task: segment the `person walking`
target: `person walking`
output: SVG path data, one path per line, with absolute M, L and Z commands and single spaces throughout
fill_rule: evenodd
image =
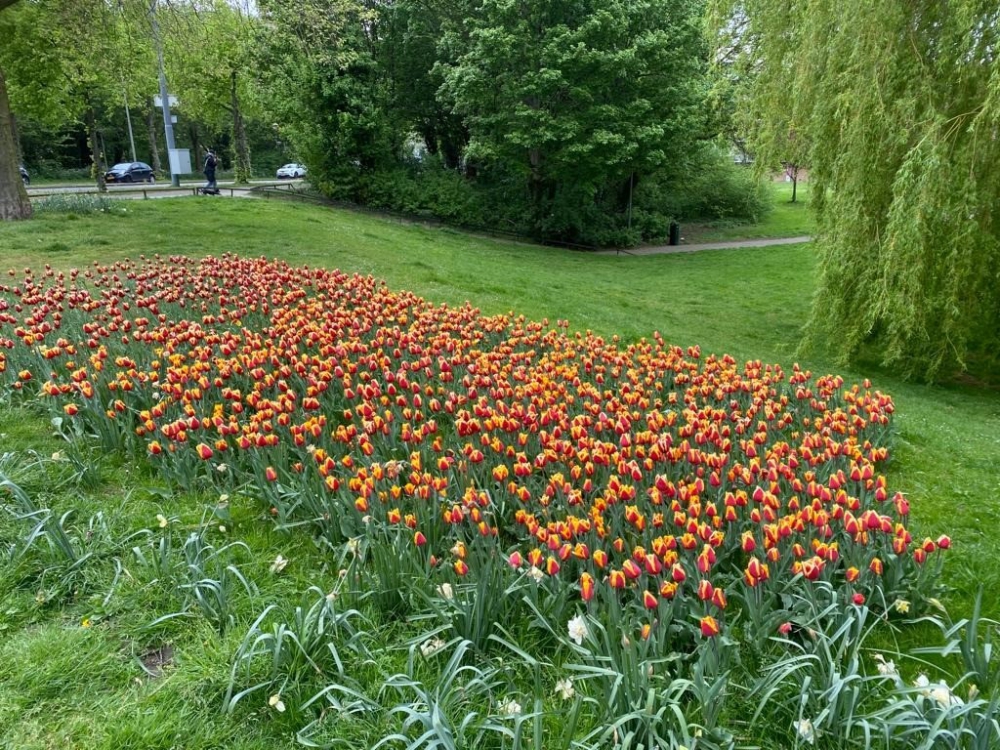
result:
M 207 183 L 203 191 L 206 192 L 216 193 L 218 190 L 216 180 L 216 168 L 218 164 L 218 159 L 213 149 L 209 148 L 205 157 L 203 171 L 207 179 Z

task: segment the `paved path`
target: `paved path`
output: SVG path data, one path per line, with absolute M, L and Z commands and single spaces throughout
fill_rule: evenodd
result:
M 633 256 L 657 254 L 666 254 L 695 252 L 705 250 L 753 248 L 805 243 L 812 240 L 812 236 L 798 236 L 785 238 L 771 238 L 723 242 L 677 245 L 648 246 L 619 250 L 607 250 L 597 251 L 596 254 L 603 255 L 628 255 Z
M 206 184 L 204 179 L 183 180 L 180 187 L 173 187 L 169 181 L 162 180 L 155 183 L 123 183 L 107 185 L 107 195 L 112 196 L 122 193 L 143 192 L 150 194 L 162 192 L 168 194 L 174 193 L 191 194 L 193 190 Z M 34 185 L 26 187 L 29 197 L 43 197 L 55 194 L 80 193 L 98 193 L 95 183 L 85 185 Z M 302 179 L 288 180 L 261 180 L 251 180 L 250 186 L 278 186 L 299 185 L 303 183 Z M 241 190 L 249 189 L 230 181 L 219 181 L 218 186 L 228 194 L 230 188 Z

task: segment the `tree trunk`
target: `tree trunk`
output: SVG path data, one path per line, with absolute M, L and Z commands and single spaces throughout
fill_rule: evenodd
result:
M 0 68 L 0 221 L 23 219 L 30 218 L 32 211 L 30 202 L 19 173 L 16 149 L 13 134 L 13 123 L 3 70 Z
M 189 123 L 189 133 L 191 144 L 191 152 L 194 162 L 194 166 L 201 165 L 203 162 L 203 157 L 200 139 L 200 135 L 197 124 L 194 122 Z
M 104 160 L 99 145 L 99 136 L 97 126 L 97 120 L 96 113 L 93 103 L 88 106 L 86 117 L 92 162 L 96 173 L 96 182 L 98 190 L 103 193 L 107 191 L 105 179 L 105 169 Z
M 152 98 L 147 98 L 147 112 L 146 119 L 148 140 L 149 142 L 151 166 L 155 173 L 159 174 L 161 170 L 160 151 L 159 153 L 157 134 L 156 110 Z
M 799 168 L 797 165 L 793 165 L 791 172 L 792 190 L 791 203 L 796 203 L 797 195 L 797 184 Z
M 234 68 L 231 72 L 231 102 L 233 118 L 233 138 L 235 153 L 235 179 L 237 183 L 244 184 L 249 182 L 251 175 L 250 151 L 244 123 L 240 107 L 237 88 L 237 72 Z
M 11 131 L 14 144 L 15 157 L 19 164 L 23 164 L 24 160 L 23 154 L 23 150 L 20 139 L 19 129 L 16 116 L 11 112 Z

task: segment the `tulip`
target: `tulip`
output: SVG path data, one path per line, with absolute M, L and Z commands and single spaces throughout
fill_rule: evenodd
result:
M 700 628 L 702 636 L 706 638 L 717 636 L 721 631 L 719 624 L 714 617 L 708 615 L 700 619 Z
M 714 594 L 714 588 L 711 582 L 705 579 L 700 579 L 698 586 L 698 596 L 702 601 L 706 601 L 712 598 Z
M 214 454 L 213 450 L 207 445 L 203 443 L 199 443 L 196 448 L 199 456 L 202 460 L 208 460 L 212 458 Z
M 682 565 L 676 562 L 672 567 L 671 572 L 671 577 L 675 583 L 682 583 L 686 579 L 687 575 Z
M 583 572 L 580 578 L 581 596 L 584 602 L 589 602 L 592 600 L 594 593 L 594 579 L 589 573 Z
M 659 593 L 661 597 L 669 600 L 674 598 L 678 589 L 678 584 L 670 581 L 663 581 L 660 586 Z

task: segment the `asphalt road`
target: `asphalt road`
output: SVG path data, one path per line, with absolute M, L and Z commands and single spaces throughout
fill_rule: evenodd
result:
M 198 180 L 181 180 L 181 188 L 174 188 L 169 181 L 159 181 L 153 184 L 144 183 L 116 184 L 108 185 L 107 194 L 123 197 L 134 197 L 133 194 L 151 197 L 167 197 L 190 194 L 205 184 L 205 179 Z M 29 197 L 41 197 L 60 194 L 85 194 L 98 192 L 96 185 L 32 185 L 27 188 Z M 293 180 L 251 180 L 250 186 L 295 185 L 301 184 L 303 179 Z M 238 186 L 233 182 L 220 182 L 217 186 L 227 195 L 249 190 L 244 186 Z

